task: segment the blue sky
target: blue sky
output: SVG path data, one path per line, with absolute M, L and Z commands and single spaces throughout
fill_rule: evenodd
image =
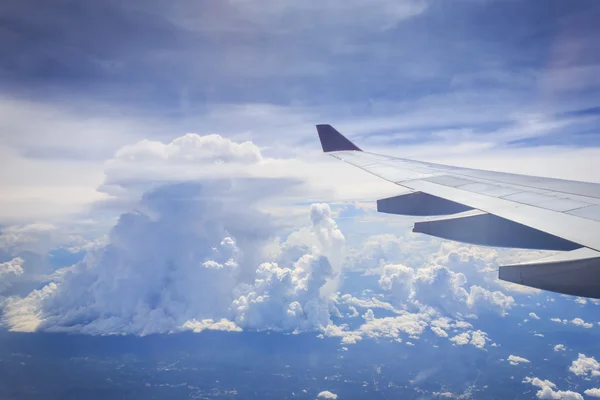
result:
M 206 331 L 308 333 L 351 352 L 365 343 L 384 343 L 408 358 L 414 345 L 433 358 L 437 348 L 449 349 L 453 357 L 488 357 L 489 374 L 515 380 L 515 395 L 580 399 L 584 391 L 600 387 L 600 354 L 593 348 L 600 329 L 599 302 L 525 289 L 499 282 L 497 266 L 543 256 L 541 252 L 483 248 L 436 240 L 409 232 L 415 219 L 376 214 L 374 200 L 400 193 L 398 187 L 329 159 L 321 153 L 314 124 L 332 123 L 366 150 L 480 168 L 599 182 L 600 160 L 600 52 L 598 48 L 600 4 L 594 1 L 430 0 L 328 0 L 299 2 L 270 0 L 83 2 L 25 0 L 2 6 L 0 40 L 7 56 L 0 59 L 0 188 L 0 304 L 4 329 L 23 331 L 139 335 Z M 469 390 L 460 385 L 427 396 L 469 398 Z

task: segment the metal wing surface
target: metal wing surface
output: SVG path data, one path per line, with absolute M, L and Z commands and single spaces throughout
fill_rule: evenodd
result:
M 362 151 L 330 125 L 316 125 L 323 150 L 329 155 L 407 189 L 401 195 L 377 201 L 378 211 L 395 214 L 434 217 L 415 224 L 414 231 L 451 240 L 487 246 L 553 250 L 564 251 L 558 255 L 528 263 L 499 267 L 500 279 L 536 288 L 585 297 L 600 298 L 600 184 L 505 173 L 457 167 L 392 157 Z

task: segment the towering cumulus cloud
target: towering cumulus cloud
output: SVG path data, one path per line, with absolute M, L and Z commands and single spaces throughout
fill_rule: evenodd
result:
M 266 328 L 277 330 L 286 330 L 316 328 L 325 328 L 330 322 L 330 312 L 339 313 L 329 298 L 332 289 L 337 286 L 341 265 L 341 250 L 344 242 L 344 238 L 331 216 L 330 207 L 325 204 L 312 204 L 310 212 L 313 233 L 316 237 L 318 245 L 313 247 L 310 252 L 301 256 L 296 260 L 289 254 L 300 254 L 296 246 L 284 244 L 285 252 L 279 256 L 279 262 L 262 263 L 256 271 L 256 279 L 252 285 L 240 285 L 235 289 L 239 294 L 232 307 L 235 315 L 235 321 L 241 326 L 257 329 Z M 304 247 L 300 243 L 300 250 Z
M 416 270 L 399 264 L 384 265 L 379 282 L 380 287 L 389 294 L 390 298 L 398 307 L 410 303 L 434 306 L 448 313 L 464 312 L 481 307 L 488 309 L 494 309 L 503 314 L 514 305 L 514 299 L 498 291 L 493 292 L 476 285 L 468 286 L 466 277 L 463 273 L 451 271 L 448 267 L 435 264 L 425 266 Z
M 239 166 L 257 164 L 263 160 L 259 150 L 251 143 L 238 144 L 214 135 L 203 137 L 187 135 L 168 144 L 144 141 L 121 149 L 109 164 L 106 187 L 131 199 L 142 187 L 144 192 L 133 211 L 122 214 L 111 232 L 106 246 L 89 252 L 81 262 L 58 271 L 47 285 L 23 298 L 8 298 L 4 310 L 4 321 L 14 330 L 68 331 L 95 334 L 125 333 L 144 334 L 191 329 L 196 331 L 204 329 L 238 330 L 242 328 L 286 330 L 323 328 L 330 323 L 330 312 L 338 312 L 329 298 L 337 286 L 344 238 L 334 222 L 328 204 L 313 204 L 310 209 L 310 227 L 304 228 L 307 235 L 292 234 L 271 257 L 262 251 L 280 231 L 277 219 L 260 211 L 256 205 L 261 199 L 288 188 L 295 183 L 288 180 L 246 176 L 234 172 Z M 179 182 L 164 184 L 165 178 L 172 182 L 174 173 L 186 168 L 205 169 L 218 168 L 226 163 L 230 171 L 216 179 L 212 172 L 208 177 L 197 174 Z M 18 267 L 4 268 L 7 275 L 19 273 Z M 156 166 L 162 172 L 151 171 Z
M 88 254 L 82 262 L 59 272 L 53 282 L 40 291 L 35 291 L 23 300 L 14 302 L 5 310 L 12 326 L 23 326 L 21 320 L 24 316 L 30 323 L 29 329 L 76 331 L 90 333 L 146 333 L 170 331 L 192 317 L 215 318 L 224 314 L 228 306 L 227 301 L 240 274 L 241 250 L 227 228 L 228 220 L 219 216 L 222 212 L 207 195 L 211 190 L 196 184 L 176 184 L 162 187 L 146 194 L 140 204 L 140 211 L 122 214 L 110 235 L 110 244 Z
M 88 254 L 84 260 L 57 273 L 53 282 L 23 299 L 10 301 L 5 310 L 5 317 L 10 326 L 18 330 L 72 331 L 95 334 L 119 333 L 142 334 L 175 331 L 184 327 L 211 326 L 201 321 L 229 319 L 244 328 L 292 330 L 324 327 L 330 323 L 330 311 L 335 308 L 320 290 L 330 282 L 334 282 L 339 271 L 335 270 L 327 255 L 339 256 L 344 239 L 332 219 L 328 205 L 315 204 L 311 208 L 312 230 L 317 238 L 318 246 L 305 248 L 309 251 L 297 258 L 281 254 L 280 259 L 255 265 L 256 248 L 260 248 L 272 232 L 270 219 L 258 210 L 239 216 L 239 210 L 233 211 L 210 199 L 225 194 L 230 187 L 186 183 L 164 186 L 145 194 L 138 211 L 122 214 L 110 235 L 110 244 Z

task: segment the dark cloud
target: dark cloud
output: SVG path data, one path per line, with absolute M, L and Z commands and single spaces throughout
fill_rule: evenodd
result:
M 231 0 L 219 2 L 197 1 L 70 2 L 57 0 L 45 2 L 29 0 L 4 5 L 2 12 L 4 49 L 12 56 L 2 58 L 2 85 L 16 92 L 25 93 L 32 89 L 53 88 L 64 95 L 76 93 L 159 106 L 164 110 L 180 112 L 183 105 L 197 108 L 208 102 L 216 103 L 255 102 L 325 104 L 340 100 L 362 102 L 372 98 L 396 100 L 452 91 L 457 77 L 475 75 L 480 76 L 467 87 L 533 89 L 539 70 L 598 63 L 600 56 L 592 44 L 598 29 L 595 23 L 600 12 L 597 3 L 550 1 L 540 7 L 538 2 L 466 1 L 453 2 L 408 0 L 395 2 L 385 0 L 341 2 L 337 1 L 295 3 L 260 0 L 253 2 Z

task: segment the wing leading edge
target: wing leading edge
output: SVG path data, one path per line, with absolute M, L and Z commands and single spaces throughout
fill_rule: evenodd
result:
M 586 297 L 600 298 L 600 184 L 563 180 L 456 167 L 392 157 L 363 151 L 330 125 L 316 125 L 323 150 L 327 154 L 410 190 L 410 192 L 377 201 L 377 211 L 394 214 L 436 217 L 415 224 L 413 231 L 456 241 L 486 246 L 552 250 L 563 251 L 556 256 L 523 264 L 500 266 L 499 279 L 545 290 Z

